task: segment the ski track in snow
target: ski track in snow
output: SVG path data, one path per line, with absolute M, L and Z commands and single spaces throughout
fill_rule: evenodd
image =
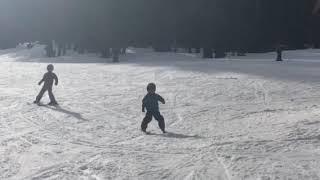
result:
M 320 87 L 315 79 L 313 68 L 320 65 L 306 61 L 303 67 L 309 69 L 310 75 L 297 72 L 297 60 L 287 63 L 287 73 L 305 74 L 305 80 L 277 77 L 277 73 L 285 64 L 271 63 L 267 61 L 242 60 L 203 60 L 181 54 L 142 52 L 127 57 L 122 64 L 101 63 L 98 58 L 81 56 L 50 59 L 40 57 L 41 53 L 22 50 L 11 50 L 0 53 L 0 110 L 0 179 L 14 180 L 19 179 L 72 179 L 186 179 L 203 179 L 224 180 L 253 179 L 269 180 L 276 179 L 320 179 L 320 124 L 319 117 Z M 156 82 L 157 92 L 165 98 L 167 104 L 159 105 L 166 122 L 168 134 L 162 135 L 155 120 L 148 125 L 152 135 L 145 135 L 139 131 L 141 121 L 144 115 L 141 111 L 141 101 L 146 92 L 145 88 L 148 82 Z M 60 104 L 60 107 L 38 106 L 31 103 L 40 89 L 36 86 L 45 71 L 46 63 L 54 62 L 56 72 L 60 80 L 60 85 L 54 88 L 54 93 Z M 270 74 L 275 73 L 274 77 L 258 75 L 255 70 L 248 72 L 247 65 L 253 65 L 259 67 L 264 64 L 269 67 Z M 77 58 L 86 59 L 94 63 L 75 63 Z M 68 59 L 73 62 L 57 63 Z M 308 52 L 296 51 L 297 55 Z M 46 95 L 42 101 L 48 102 Z M 269 58 L 267 54 L 261 59 Z M 231 67 L 228 72 L 225 67 Z

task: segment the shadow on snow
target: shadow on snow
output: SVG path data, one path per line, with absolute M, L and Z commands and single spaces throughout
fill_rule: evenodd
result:
M 169 138 L 185 139 L 200 139 L 204 138 L 198 135 L 186 135 L 177 133 L 169 132 L 168 132 L 164 134 L 157 134 L 152 132 L 148 135 L 159 136 L 161 136 Z
M 89 121 L 87 119 L 83 118 L 81 114 L 79 113 L 70 111 L 62 108 L 63 107 L 57 106 L 53 107 L 47 106 L 43 106 L 45 107 L 52 110 L 66 114 L 71 116 L 79 120 L 85 121 Z

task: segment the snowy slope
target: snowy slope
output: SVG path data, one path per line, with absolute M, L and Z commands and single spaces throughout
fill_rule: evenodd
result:
M 163 53 L 155 53 L 148 50 L 130 49 L 130 53 L 117 65 L 93 56 L 72 56 L 49 59 L 43 57 L 43 49 L 38 46 L 32 50 L 14 49 L 0 52 L 0 179 L 14 180 L 19 179 L 71 179 L 187 179 L 221 180 L 256 179 L 266 180 L 277 179 L 295 179 L 316 180 L 320 179 L 320 84 L 320 50 L 289 51 L 285 53 L 286 62 L 274 62 L 275 53 L 253 54 L 239 59 L 229 58 L 217 60 L 202 59 L 185 54 Z M 147 136 L 138 131 L 143 115 L 141 111 L 141 103 L 148 82 L 156 82 L 159 92 L 166 100 L 168 104 L 159 106 L 166 120 L 168 135 L 162 135 L 154 120 L 148 127 L 152 134 Z M 54 63 L 56 72 L 60 79 L 60 85 L 54 88 L 54 93 L 61 107 L 36 106 L 31 103 L 40 89 L 37 85 L 49 62 Z M 41 101 L 48 102 L 46 97 Z

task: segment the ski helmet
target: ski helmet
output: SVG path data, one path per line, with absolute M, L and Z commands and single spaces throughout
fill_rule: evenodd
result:
M 147 91 L 150 92 L 157 90 L 156 89 L 156 85 L 153 83 L 149 83 L 147 86 Z
M 49 71 L 53 71 L 54 70 L 54 66 L 51 64 L 50 63 L 47 67 L 48 72 Z

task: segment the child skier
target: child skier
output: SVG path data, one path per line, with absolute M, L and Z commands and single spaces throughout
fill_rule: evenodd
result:
M 159 109 L 158 101 L 159 101 L 163 104 L 165 104 L 165 100 L 159 95 L 155 93 L 156 89 L 156 85 L 153 83 L 149 83 L 147 87 L 147 91 L 148 91 L 147 95 L 143 98 L 142 103 L 142 112 L 145 112 L 145 107 L 147 110 L 147 112 L 145 117 L 142 122 L 141 126 L 141 130 L 146 133 L 146 130 L 149 123 L 151 122 L 153 116 L 158 122 L 158 124 L 163 133 L 166 133 L 165 128 L 165 124 L 163 116 L 160 114 Z
M 44 74 L 43 79 L 37 84 L 41 85 L 44 81 L 44 86 L 42 88 L 40 92 L 36 98 L 36 101 L 35 99 L 34 103 L 39 104 L 42 97 L 47 90 L 49 95 L 50 101 L 51 102 L 47 105 L 53 105 L 51 106 L 58 105 L 52 92 L 53 81 L 54 82 L 55 80 L 55 84 L 57 87 L 58 83 L 58 78 L 55 73 L 51 72 L 54 70 L 54 66 L 51 64 L 50 63 L 47 67 L 48 72 Z

